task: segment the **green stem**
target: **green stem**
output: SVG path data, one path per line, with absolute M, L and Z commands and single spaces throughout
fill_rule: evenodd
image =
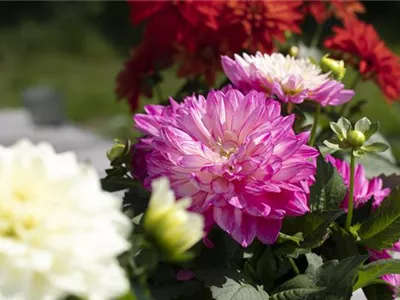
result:
M 348 231 L 351 225 L 353 212 L 354 204 L 354 185 L 355 161 L 355 157 L 352 149 L 351 153 L 350 170 L 350 184 L 349 189 L 348 206 L 348 210 L 345 228 Z
M 292 257 L 288 257 L 288 260 L 294 272 L 298 275 L 300 274 L 299 270 Z
M 320 23 L 322 24 L 318 24 L 316 31 L 314 35 L 310 44 L 310 48 L 317 47 L 318 44 L 323 30 L 324 24 L 325 23 Z
M 309 145 L 312 146 L 313 146 L 315 142 L 317 129 L 318 127 L 321 110 L 321 105 L 318 103 L 317 102 L 316 110 L 314 114 L 314 120 L 311 132 L 310 140 L 309 141 Z

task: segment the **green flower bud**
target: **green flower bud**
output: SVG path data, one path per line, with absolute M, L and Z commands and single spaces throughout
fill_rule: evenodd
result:
M 112 161 L 124 155 L 126 150 L 126 145 L 117 141 L 117 142 L 112 148 L 108 150 L 106 154 L 108 159 L 111 161 Z
M 366 139 L 365 140 L 365 136 L 361 131 L 355 130 L 351 130 L 347 133 L 347 137 L 346 139 L 349 145 L 355 148 L 359 148 L 359 147 L 363 146 L 364 143 Z
M 204 220 L 202 216 L 196 213 L 186 211 L 192 201 L 188 198 L 177 201 L 176 203 L 174 193 L 170 189 L 168 179 L 164 177 L 152 182 L 152 194 L 147 211 L 145 213 L 143 220 L 143 227 L 147 238 L 161 254 L 164 259 L 168 261 L 181 261 L 190 257 L 190 253 L 187 253 L 187 250 L 197 243 L 203 236 Z
M 289 55 L 294 56 L 292 57 L 297 57 L 299 53 L 299 48 L 295 46 L 291 46 L 293 47 L 290 47 L 289 51 Z
M 331 75 L 332 73 L 334 79 L 338 80 L 342 80 L 345 75 L 346 71 L 343 60 L 336 60 L 328 57 L 328 55 L 326 55 L 321 59 L 320 64 L 320 66 L 323 72 L 328 73 L 326 72 L 331 72 Z

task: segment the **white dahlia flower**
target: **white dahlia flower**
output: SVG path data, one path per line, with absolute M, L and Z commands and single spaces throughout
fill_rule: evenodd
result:
M 126 239 L 131 229 L 130 220 L 119 211 L 120 205 L 118 199 L 101 190 L 98 176 L 93 168 L 79 164 L 73 153 L 56 154 L 50 144 L 43 143 L 36 146 L 27 141 L 21 141 L 9 148 L 0 147 L 0 299 L 15 300 L 41 300 L 62 299 L 69 295 L 96 300 L 113 298 L 127 291 L 128 282 L 124 273 L 117 260 L 117 256 L 129 248 L 129 244 Z

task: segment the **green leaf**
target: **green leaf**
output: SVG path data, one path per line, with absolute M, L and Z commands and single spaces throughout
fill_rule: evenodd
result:
M 324 288 L 315 287 L 313 288 L 299 288 L 287 290 L 278 293 L 273 295 L 268 299 L 272 300 L 299 300 L 308 299 L 309 296 L 314 295 L 320 292 Z
M 138 186 L 130 188 L 129 190 L 124 193 L 122 204 L 122 207 L 124 211 L 130 210 L 132 213 L 132 217 L 138 216 L 139 215 L 145 212 L 146 208 L 147 208 L 150 197 L 150 195 L 149 191 L 145 190 L 142 186 L 138 185 Z
M 326 245 L 326 249 L 327 255 L 329 252 L 329 257 L 334 257 L 339 259 L 343 259 L 350 256 L 357 256 L 360 254 L 357 246 L 355 238 L 337 224 L 335 223 L 330 227 L 331 234 L 331 238 Z
M 317 211 L 298 217 L 288 217 L 284 219 L 282 230 L 280 230 L 286 234 L 295 235 L 302 232 L 303 240 L 298 247 L 296 244 L 287 242 L 276 246 L 276 253 L 279 254 L 289 255 L 299 249 L 299 248 L 304 250 L 299 253 L 305 253 L 309 251 L 303 251 L 309 249 L 321 246 L 328 236 L 328 229 L 332 222 L 344 213 L 344 210 L 336 209 L 337 210 L 323 211 Z
M 366 152 L 371 153 L 378 153 L 386 151 L 389 147 L 387 144 L 379 142 L 378 142 L 362 146 L 361 149 Z
M 379 279 L 382 275 L 389 274 L 400 274 L 400 260 L 396 259 L 382 259 L 368 264 L 360 268 L 357 281 L 353 289 L 354 291 L 365 286 L 369 285 L 377 279 Z
M 400 189 L 398 188 L 391 193 L 389 197 L 385 199 L 374 213 L 365 221 L 361 225 L 358 234 L 363 244 L 369 248 L 380 250 L 392 247 L 392 245 L 400 239 Z
M 371 123 L 369 119 L 365 117 L 361 118 L 363 119 L 358 120 L 355 124 L 355 130 L 357 130 L 361 132 L 365 135 L 366 131 L 367 133 L 370 128 L 371 124 Z
M 263 289 L 259 287 L 255 287 L 248 283 L 248 279 L 245 278 L 242 273 L 233 270 L 213 269 L 206 270 L 202 270 L 197 272 L 198 277 L 202 279 L 205 283 L 205 285 L 209 287 L 214 300 L 246 300 L 250 299 L 255 300 L 264 300 L 269 299 L 268 295 Z
M 294 235 L 293 236 L 284 234 L 285 233 L 280 233 L 277 242 L 278 244 L 287 241 L 291 241 L 298 245 L 300 245 L 300 241 L 301 242 L 304 240 L 302 235 L 304 234 L 300 233 L 297 233 Z
M 371 122 L 369 129 L 365 132 L 364 133 L 366 140 L 366 141 L 370 139 L 369 138 L 377 132 L 379 131 L 380 126 L 379 122 L 373 122 L 372 124 Z
M 363 291 L 365 295 L 368 300 L 393 300 L 393 293 L 387 285 L 383 284 L 377 284 L 373 285 L 370 285 L 363 288 Z
M 266 247 L 262 255 L 257 261 L 256 265 L 256 269 L 257 275 L 260 280 L 261 283 L 265 286 L 271 284 L 277 277 L 277 273 L 278 269 L 277 262 L 274 256 L 270 247 Z
M 338 172 L 336 168 L 330 163 L 325 161 L 323 157 L 319 156 L 317 159 L 317 172 L 315 176 L 316 180 L 315 183 L 311 186 L 310 193 L 309 201 L 311 210 L 322 209 L 334 209 L 339 208 L 340 204 L 343 200 L 346 194 L 347 190 L 342 177 Z
M 393 191 L 396 187 L 400 186 L 400 176 L 396 174 L 392 174 L 388 176 L 383 174 L 382 173 L 379 177 L 381 178 L 383 183 L 383 187 L 389 188 Z
M 351 122 L 347 119 L 343 117 L 340 117 L 338 121 L 337 122 L 338 125 L 345 130 L 346 134 L 350 129 L 351 131 L 352 127 Z
M 308 263 L 307 271 L 310 272 L 312 272 L 318 268 L 323 265 L 323 258 L 314 253 L 308 253 L 305 255 Z
M 102 189 L 109 192 L 114 192 L 131 188 L 136 188 L 141 185 L 133 179 L 129 178 L 120 178 L 106 177 L 101 179 L 101 181 Z
M 344 128 L 340 127 L 337 123 L 332 122 L 331 121 L 330 126 L 332 130 L 336 135 L 340 142 L 346 138 L 347 132 Z
M 307 300 L 327 299 L 344 300 L 348 300 L 352 296 L 353 284 L 358 271 L 363 263 L 368 258 L 367 254 L 363 256 L 357 256 L 345 258 L 339 262 L 337 261 L 330 261 L 315 269 L 309 271 L 306 273 L 313 277 L 318 287 L 325 287 L 318 295 L 307 298 Z

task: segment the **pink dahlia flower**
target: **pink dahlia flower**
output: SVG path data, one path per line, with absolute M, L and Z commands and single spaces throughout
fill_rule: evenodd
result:
M 383 184 L 381 179 L 379 177 L 375 177 L 370 180 L 366 179 L 365 171 L 362 165 L 358 164 L 355 169 L 354 196 L 354 207 L 356 208 L 361 206 L 373 197 L 373 209 L 377 208 L 386 196 L 390 195 L 390 188 L 382 188 Z M 349 187 L 350 179 L 350 167 L 349 163 L 331 156 L 327 154 L 326 161 L 330 162 L 337 169 L 341 175 L 343 179 L 346 186 Z M 347 208 L 348 204 L 348 197 L 347 194 L 342 204 L 342 208 Z
M 332 105 L 340 105 L 350 100 L 355 94 L 353 90 L 345 90 L 343 84 L 330 78 L 328 73 L 323 74 L 320 68 L 312 63 L 307 59 L 298 59 L 277 53 L 271 55 L 258 53 L 255 56 L 246 54 L 242 57 L 236 54 L 233 59 L 223 55 L 221 62 L 225 73 L 232 83 L 243 92 L 247 92 L 253 89 L 260 91 L 266 92 L 268 96 L 274 96 L 284 102 L 301 103 L 305 100 L 311 100 L 319 103 L 323 106 Z
M 391 252 L 395 251 L 398 252 L 400 251 L 399 242 L 397 242 L 392 249 L 384 250 L 380 251 L 368 249 L 368 252 L 372 261 L 375 261 L 383 259 L 389 259 L 393 258 Z M 396 298 L 397 293 L 400 286 L 400 274 L 386 274 L 381 277 L 381 279 L 387 282 L 393 286 L 392 291 L 393 289 L 393 298 Z
M 307 201 L 310 179 L 316 171 L 311 159 L 319 155 L 316 150 L 306 145 L 309 136 L 308 132 L 296 135 L 292 128 L 295 115 L 281 116 L 279 103 L 271 99 L 267 99 L 264 93 L 253 91 L 245 96 L 237 90 L 232 89 L 225 92 L 219 91 L 211 91 L 207 97 L 187 97 L 181 105 L 171 99 L 171 105 L 167 107 L 151 105 L 145 107 L 147 114 L 137 114 L 134 119 L 138 128 L 147 135 L 146 140 L 151 149 L 146 156 L 148 175 L 143 183 L 149 188 L 152 180 L 161 176 L 167 176 L 178 198 L 186 196 L 192 196 L 192 210 L 204 214 L 209 225 L 217 224 L 243 246 L 248 246 L 256 237 L 265 244 L 274 243 L 280 231 L 282 220 L 285 216 L 297 216 L 305 214 L 309 210 Z
M 354 203 L 355 208 L 362 206 L 373 197 L 372 209 L 375 210 L 390 193 L 390 188 L 382 188 L 382 180 L 376 176 L 370 180 L 368 180 L 365 175 L 365 171 L 362 165 L 357 165 L 355 170 Z M 333 157 L 329 155 L 326 156 L 326 161 L 330 162 L 338 170 L 342 177 L 346 186 L 349 187 L 350 175 L 350 167 L 349 163 Z M 390 252 L 395 251 L 400 252 L 400 241 L 395 243 L 391 249 L 379 251 L 371 249 L 367 249 L 371 259 L 374 261 L 382 259 L 392 258 Z M 389 274 L 382 276 L 382 279 L 394 286 L 396 288 L 400 286 L 400 275 L 396 274 Z M 342 203 L 342 207 L 347 208 L 348 206 L 348 197 L 347 195 Z

